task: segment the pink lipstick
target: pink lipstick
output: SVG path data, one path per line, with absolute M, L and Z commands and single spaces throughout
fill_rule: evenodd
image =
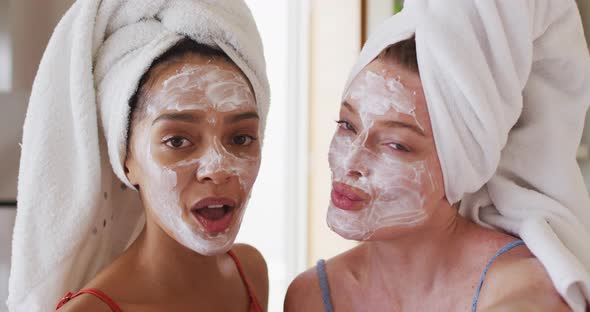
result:
M 369 197 L 366 193 L 355 188 L 342 183 L 334 182 L 331 194 L 331 200 L 334 206 L 343 210 L 347 210 L 352 211 L 360 210 L 364 207 L 365 202 Z

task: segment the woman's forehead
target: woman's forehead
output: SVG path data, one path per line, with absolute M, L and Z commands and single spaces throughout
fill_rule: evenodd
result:
M 160 67 L 154 77 L 157 82 L 161 83 L 175 75 L 185 67 L 187 66 L 197 68 L 209 65 L 215 66 L 222 70 L 234 71 L 237 74 L 244 76 L 239 68 L 228 59 L 220 56 L 207 56 L 196 53 L 187 53 L 169 62 L 165 62 L 157 65 L 156 68 Z
M 195 90 L 198 87 L 205 87 L 209 84 L 224 81 L 232 81 L 235 83 L 249 85 L 248 80 L 238 67 L 223 58 L 217 57 L 206 57 L 192 54 L 183 57 L 183 58 L 168 64 L 162 64 L 163 68 L 155 72 L 153 91 L 157 92 L 163 90 L 180 86 L 186 87 L 188 86 Z
M 422 85 L 419 74 L 408 69 L 403 65 L 390 61 L 377 58 L 364 67 L 355 78 L 351 86 L 355 84 L 362 83 L 364 77 L 366 77 L 368 73 L 381 77 L 385 82 L 392 81 L 396 81 L 402 84 L 404 88 L 412 93 L 421 93 L 417 91 L 422 91 Z M 375 85 L 379 81 L 370 81 Z
M 427 133 L 431 132 L 430 120 L 423 90 L 419 75 L 407 69 L 402 65 L 376 59 L 365 67 L 354 79 L 344 97 L 342 110 L 362 115 L 363 112 L 372 112 L 369 116 L 374 121 L 386 119 L 414 119 L 423 129 Z M 383 105 L 383 101 L 389 104 L 380 109 L 376 109 L 378 105 Z
M 213 107 L 225 111 L 235 110 L 244 107 L 251 109 L 256 109 L 255 98 L 247 80 L 237 67 L 221 58 L 207 58 L 196 55 L 185 59 L 181 62 L 174 62 L 158 72 L 154 85 L 148 92 L 148 105 L 155 109 L 206 109 Z

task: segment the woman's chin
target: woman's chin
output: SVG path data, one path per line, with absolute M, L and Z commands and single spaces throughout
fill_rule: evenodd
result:
M 343 238 L 348 240 L 361 241 L 365 241 L 366 239 L 367 234 L 354 231 L 351 231 L 347 229 L 342 229 L 335 227 L 331 227 L 332 231 L 334 232 Z
M 350 240 L 362 241 L 368 235 L 367 231 L 353 222 L 347 222 L 340 219 L 333 219 L 328 216 L 327 223 L 331 230 L 340 236 L 345 239 Z
M 236 233 L 229 233 L 219 234 L 213 238 L 209 237 L 206 235 L 202 235 L 202 233 L 195 233 L 192 238 L 179 240 L 179 243 L 199 254 L 206 256 L 214 256 L 219 255 L 225 253 L 231 249 L 234 243 L 235 239 L 237 235 L 237 230 Z
M 166 230 L 175 241 L 187 248 L 199 254 L 206 256 L 215 256 L 225 253 L 231 249 L 237 236 L 241 223 L 235 215 L 234 218 L 229 226 L 220 231 L 207 231 L 198 220 L 193 217 L 183 218 L 182 222 L 177 223 L 174 227 L 168 227 Z
M 376 222 L 371 222 L 363 219 L 368 216 L 360 212 L 345 211 L 331 205 L 329 206 L 327 218 L 327 224 L 331 230 L 343 238 L 348 240 L 363 241 L 396 240 L 404 236 L 420 227 L 424 222 L 426 218 L 408 218 L 398 222 Z

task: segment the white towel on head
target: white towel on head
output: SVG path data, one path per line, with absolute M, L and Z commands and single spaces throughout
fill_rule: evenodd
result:
M 586 113 L 590 100 L 590 60 L 578 10 L 574 0 L 529 0 L 515 1 L 493 0 L 472 1 L 409 0 L 401 13 L 390 18 L 370 37 L 350 75 L 349 82 L 386 47 L 415 35 L 420 72 L 443 173 L 447 198 L 452 204 L 460 202 L 460 212 L 477 223 L 501 229 L 521 237 L 546 268 L 557 290 L 575 311 L 582 311 L 590 297 L 590 201 L 576 158 L 576 150 L 580 142 Z
M 126 189 L 131 186 L 124 173 L 129 106 L 128 101 L 137 89 L 139 80 L 155 59 L 185 37 L 224 51 L 242 70 L 253 86 L 263 130 L 269 106 L 269 89 L 261 40 L 250 11 L 242 0 L 78 0 L 64 16 L 54 31 L 41 62 L 34 84 L 24 127 L 23 144 L 18 185 L 18 210 L 14 233 L 8 304 L 10 311 L 49 311 L 67 291 L 76 291 L 126 248 L 143 225 L 143 212 L 136 193 Z

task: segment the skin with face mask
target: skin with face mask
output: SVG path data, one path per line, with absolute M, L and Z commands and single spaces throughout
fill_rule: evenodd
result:
M 414 43 L 411 39 L 385 51 L 358 74 L 344 94 L 336 130 L 330 147 L 329 162 L 332 173 L 331 199 L 327 217 L 328 227 L 344 238 L 360 241 L 358 246 L 324 262 L 301 274 L 290 285 L 285 301 L 285 311 L 399 311 L 471 311 L 476 296 L 476 311 L 568 311 L 567 307 L 555 290 L 544 268 L 525 246 L 519 245 L 500 255 L 490 266 L 478 297 L 476 291 L 483 271 L 489 261 L 503 247 L 518 239 L 512 236 L 479 226 L 458 214 L 458 209 L 450 204 L 445 196 L 442 172 L 435 146 L 445 142 L 435 142 L 416 61 L 408 63 L 396 57 L 402 46 Z
M 266 311 L 268 283 L 265 261 L 255 248 L 242 244 L 234 244 L 260 164 L 260 122 L 255 97 L 248 80 L 238 67 L 225 56 L 200 46 L 206 53 L 189 52 L 178 54 L 152 66 L 137 94 L 136 106 L 132 115 L 127 158 L 125 162 L 128 178 L 138 189 L 146 214 L 146 225 L 137 239 L 116 261 L 105 269 L 84 288 L 98 289 L 109 296 L 123 311 L 252 311 L 252 294 Z M 64 306 L 60 311 L 112 311 L 95 296 L 81 295 Z M 227 253 L 230 249 L 239 260 L 243 272 L 239 272 L 236 261 Z

